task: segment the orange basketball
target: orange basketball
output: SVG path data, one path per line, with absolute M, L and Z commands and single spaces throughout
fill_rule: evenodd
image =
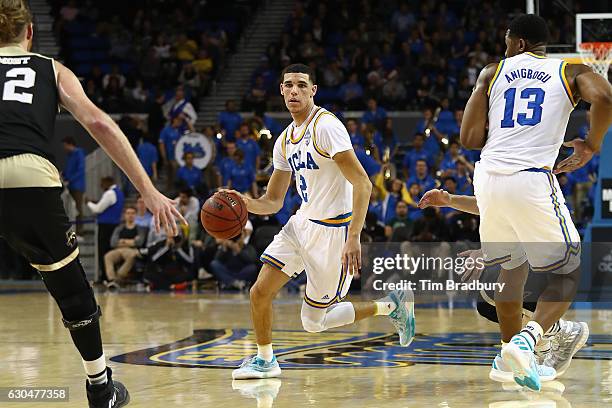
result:
M 209 234 L 218 239 L 229 239 L 239 235 L 246 224 L 248 217 L 248 213 L 245 202 L 235 193 L 217 192 L 205 202 L 201 209 L 200 217 L 203 226 Z

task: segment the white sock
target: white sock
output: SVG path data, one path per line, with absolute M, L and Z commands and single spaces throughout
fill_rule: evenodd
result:
M 539 323 L 535 321 L 529 321 L 519 334 L 527 341 L 530 346 L 531 350 L 534 350 L 536 345 L 538 344 L 541 339 L 543 334 L 543 330 Z
M 257 356 L 262 359 L 268 362 L 271 362 L 273 358 L 273 350 L 271 342 L 270 344 L 262 345 L 257 344 L 258 351 Z
M 105 357 L 104 352 L 98 359 L 91 361 L 87 361 L 83 360 L 83 364 L 90 384 L 105 384 L 107 381 L 107 374 Z
M 375 315 L 382 315 L 386 316 L 393 312 L 396 308 L 396 304 L 387 297 L 385 297 L 374 302 L 376 306 L 376 310 Z

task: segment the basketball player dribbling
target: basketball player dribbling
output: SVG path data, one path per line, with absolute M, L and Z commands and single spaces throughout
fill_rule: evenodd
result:
M 250 292 L 251 310 L 258 350 L 257 356 L 246 359 L 233 373 L 233 379 L 267 378 L 280 376 L 281 370 L 272 349 L 272 300 L 280 289 L 293 277 L 305 270 L 307 277 L 307 287 L 301 310 L 301 319 L 304 330 L 314 333 L 345 325 L 376 315 L 388 315 L 398 332 L 401 346 L 408 346 L 414 337 L 415 330 L 413 292 L 395 291 L 377 301 L 357 303 L 343 301 L 348 291 L 354 273 L 360 269 L 361 261 L 360 233 L 363 227 L 371 190 L 371 182 L 356 157 L 346 128 L 334 115 L 313 103 L 317 88 L 312 69 L 299 63 L 285 67 L 281 75 L 280 90 L 293 121 L 277 139 L 273 152 L 274 170 L 263 198 L 253 199 L 242 195 L 249 212 L 256 214 L 271 214 L 280 210 L 293 175 L 302 201 L 300 209 L 287 223 L 261 256 L 263 266 L 256 282 Z
M 502 265 L 499 280 L 506 283 L 504 294 L 497 292 L 495 302 L 502 338 L 502 350 L 493 363 L 505 371 L 512 370 L 516 383 L 534 390 L 541 390 L 540 377 L 550 377 L 552 368 L 536 365 L 534 350 L 544 334 L 555 325 L 568 309 L 574 298 L 579 281 L 580 237 L 573 223 L 554 173 L 573 171 L 585 165 L 600 148 L 605 133 L 612 123 L 612 88 L 606 80 L 583 64 L 568 64 L 561 59 L 547 58 L 545 54 L 548 32 L 546 20 L 534 15 L 520 15 L 511 22 L 506 34 L 506 58 L 498 64 L 491 64 L 483 69 L 466 107 L 460 134 L 461 142 L 466 148 L 483 150 L 475 169 L 474 188 L 480 215 L 480 235 L 485 261 Z M 563 141 L 570 114 L 579 98 L 591 104 L 591 128 L 586 140 L 576 139 L 565 144 L 574 148 L 573 154 L 558 164 L 553 173 L 553 167 Z M 530 265 L 533 273 L 547 273 L 549 282 L 539 297 L 532 319 L 523 328 L 522 321 L 523 289 Z M 570 330 L 573 338 L 582 338 L 584 326 L 577 325 Z
M 59 172 L 53 163 L 52 146 L 55 141 L 54 132 L 55 118 L 60 104 L 75 117 L 123 170 L 137 188 L 154 217 L 156 229 L 164 227 L 169 234 L 177 234 L 175 217 L 186 223 L 172 201 L 156 190 L 143 168 L 125 136 L 111 118 L 99 109 L 88 99 L 75 75 L 60 63 L 41 55 L 30 53 L 33 35 L 32 15 L 23 0 L 0 0 L 0 87 L 3 91 L 0 100 L 0 235 L 38 271 L 62 313 L 63 322 L 82 358 L 87 378 L 86 391 L 90 408 L 108 408 L 125 406 L 129 401 L 129 395 L 124 385 L 112 379 L 112 371 L 107 367 L 102 345 L 99 320 L 101 312 L 79 260 L 79 251 L 75 234 L 66 215 L 60 195 L 62 188 Z

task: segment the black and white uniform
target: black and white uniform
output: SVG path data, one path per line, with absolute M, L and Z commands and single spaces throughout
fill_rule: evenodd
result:
M 62 186 L 59 172 L 50 148 L 55 141 L 54 129 L 59 100 L 57 85 L 57 76 L 53 60 L 37 54 L 29 53 L 16 46 L 0 47 L 0 234 L 13 248 L 26 257 L 33 267 L 42 272 L 55 271 L 75 260 L 78 255 L 76 236 L 72 230 L 60 197 Z

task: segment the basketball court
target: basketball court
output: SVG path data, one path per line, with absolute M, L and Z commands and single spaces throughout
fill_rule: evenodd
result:
M 570 312 L 568 318 L 588 322 L 592 333 L 587 346 L 577 354 L 568 372 L 560 380 L 547 383 L 541 393 L 518 391 L 513 384 L 503 386 L 488 379 L 489 365 L 498 348 L 497 327 L 479 316 L 470 305 L 429 304 L 417 308 L 417 336 L 409 348 L 398 347 L 397 336 L 386 318 L 380 317 L 351 326 L 348 330 L 333 330 L 326 333 L 310 334 L 303 331 L 299 320 L 300 300 L 296 295 L 282 295 L 275 303 L 275 345 L 283 371 L 281 379 L 231 382 L 231 370 L 255 350 L 247 295 L 104 293 L 97 295 L 103 310 L 103 337 L 114 373 L 131 391 L 133 407 L 203 406 L 240 407 L 362 406 L 367 407 L 604 407 L 612 405 L 612 310 L 584 307 Z M 46 403 L 1 403 L 7 407 L 43 406 L 80 407 L 85 399 L 81 363 L 63 326 L 56 306 L 47 293 L 3 294 L 0 337 L 1 385 L 69 387 L 70 402 Z

